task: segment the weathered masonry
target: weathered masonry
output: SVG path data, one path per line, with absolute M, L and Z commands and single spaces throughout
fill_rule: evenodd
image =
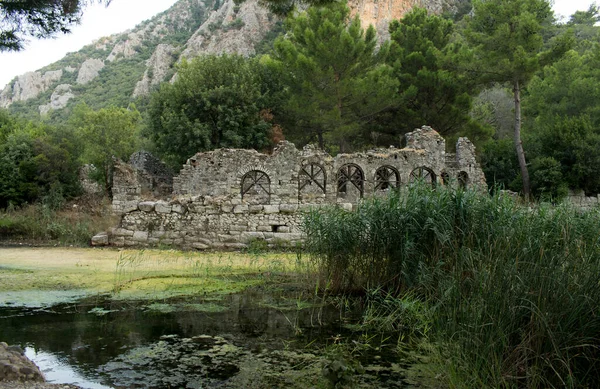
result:
M 269 155 L 252 150 L 222 149 L 196 154 L 187 161 L 179 175 L 172 179 L 172 193 L 165 194 L 165 179 L 155 180 L 149 172 L 123 164 L 117 164 L 114 180 L 113 210 L 121 216 L 120 224 L 104 237 L 104 242 L 118 246 L 164 244 L 196 249 L 245 247 L 252 239 L 263 239 L 272 244 L 281 241 L 294 243 L 303 239 L 298 227 L 304 210 L 334 203 L 349 210 L 363 198 L 385 194 L 389 191 L 400 189 L 420 179 L 431 185 L 454 185 L 466 187 L 485 187 L 484 174 L 476 161 L 474 146 L 467 138 L 459 138 L 456 147 L 456 154 L 446 154 L 444 139 L 430 127 L 424 127 L 406 135 L 407 147 L 374 150 L 362 153 L 344 154 L 333 157 L 310 145 L 299 151 L 292 143 L 284 141 Z

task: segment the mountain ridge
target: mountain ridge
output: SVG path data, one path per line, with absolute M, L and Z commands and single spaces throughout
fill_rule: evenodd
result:
M 0 91 L 0 108 L 7 108 L 28 118 L 43 116 L 64 118 L 69 113 L 60 113 L 63 109 L 84 102 L 97 110 L 110 105 L 125 106 L 147 95 L 163 81 L 169 81 L 175 74 L 174 65 L 182 59 L 205 54 L 237 53 L 246 56 L 254 55 L 263 40 L 272 40 L 277 34 L 272 31 L 281 31 L 281 20 L 259 4 L 258 0 L 246 0 L 238 5 L 232 0 L 180 0 L 170 8 L 126 31 L 97 39 L 76 52 L 69 53 L 60 60 L 38 70 L 17 76 Z M 414 6 L 421 6 L 436 14 L 453 5 L 457 0 L 350 0 L 348 4 L 353 15 L 358 15 L 366 26 L 373 23 L 382 39 L 388 38 L 387 26 L 391 20 L 400 18 Z

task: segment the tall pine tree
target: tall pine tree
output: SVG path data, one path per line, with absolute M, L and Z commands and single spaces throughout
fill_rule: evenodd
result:
M 474 46 L 476 55 L 476 70 L 484 82 L 508 83 L 512 86 L 515 110 L 514 127 L 514 142 L 520 168 L 523 185 L 523 194 L 528 198 L 531 192 L 528 168 L 521 138 L 521 92 L 536 72 L 545 65 L 553 62 L 566 52 L 570 44 L 570 40 L 560 36 L 549 49 L 545 49 L 543 38 L 541 33 L 543 25 L 551 21 L 554 16 L 548 0 L 474 0 L 474 15 L 469 19 L 466 35 L 469 42 Z
M 401 135 L 423 125 L 431 126 L 444 136 L 467 135 L 473 138 L 487 137 L 484 128 L 471 118 L 470 113 L 472 106 L 472 95 L 477 93 L 477 85 L 467 74 L 457 71 L 460 62 L 470 54 L 465 46 L 451 41 L 454 30 L 453 21 L 434 15 L 429 15 L 425 9 L 415 8 L 400 21 L 394 21 L 390 24 L 391 48 L 387 62 L 393 67 L 394 76 L 400 81 L 400 89 L 398 95 L 401 104 L 391 112 L 380 126 L 383 132 L 394 132 L 394 135 Z
M 383 45 L 378 51 L 375 31 L 372 25 L 364 32 L 358 17 L 350 18 L 348 6 L 334 2 L 331 6 L 309 8 L 307 12 L 288 18 L 286 35 L 275 42 L 275 53 L 269 64 L 280 71 L 288 87 L 288 96 L 284 106 L 284 113 L 278 119 L 284 126 L 287 137 L 299 143 L 318 142 L 320 147 L 333 146 L 333 150 L 348 151 L 363 127 L 381 111 L 393 105 L 398 83 L 391 75 L 391 67 L 382 63 L 388 52 L 388 45 Z

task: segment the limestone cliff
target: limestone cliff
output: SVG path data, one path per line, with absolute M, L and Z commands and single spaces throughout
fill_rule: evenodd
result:
M 216 12 L 212 13 L 209 17 L 187 42 L 183 55 L 188 58 L 203 54 L 237 53 L 246 56 L 255 54 L 254 47 L 273 26 L 277 18 L 266 9 L 260 6 L 257 0 L 247 0 L 239 5 L 235 4 L 234 0 L 226 0 Z
M 43 92 L 49 89 L 52 84 L 61 79 L 63 73 L 61 69 L 56 71 L 48 71 L 43 73 L 39 72 L 29 72 L 17 77 L 12 84 L 7 85 L 0 94 L 0 107 L 5 108 L 16 101 L 24 101 L 34 97 Z
M 184 57 L 189 58 L 205 54 L 235 53 L 247 56 L 255 55 L 257 46 L 275 26 L 279 19 L 259 4 L 259 0 L 246 0 L 238 4 L 231 0 L 180 0 L 168 10 L 128 31 L 99 39 L 75 53 L 70 53 L 62 59 L 38 71 L 24 74 L 13 79 L 0 93 L 0 108 L 7 108 L 17 102 L 19 112 L 45 113 L 84 101 L 93 108 L 103 106 L 109 101 L 125 105 L 148 93 L 161 82 L 171 80 L 175 73 L 175 64 Z M 359 15 L 365 27 L 372 23 L 377 29 L 381 40 L 388 37 L 388 25 L 391 20 L 400 18 L 414 6 L 422 6 L 434 13 L 450 10 L 457 3 L 465 0 L 348 0 L 353 15 Z
M 389 39 L 389 33 L 388 29 L 389 23 L 393 20 L 401 18 L 414 7 L 426 8 L 430 13 L 439 14 L 445 11 L 452 11 L 456 5 L 461 0 L 348 0 L 348 6 L 350 7 L 352 16 L 358 15 L 364 28 L 372 24 L 376 29 L 380 40 L 384 40 Z

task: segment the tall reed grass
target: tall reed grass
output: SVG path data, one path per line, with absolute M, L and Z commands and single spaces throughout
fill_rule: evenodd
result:
M 306 248 L 320 267 L 323 280 L 339 291 L 380 288 L 399 296 L 409 293 L 427 303 L 433 320 L 431 333 L 443 358 L 450 362 L 448 380 L 452 387 L 471 388 L 487 387 L 492 388 L 600 388 L 600 213 L 596 211 L 583 212 L 567 207 L 524 207 L 507 197 L 487 195 L 475 192 L 439 188 L 434 191 L 422 186 L 415 186 L 402 193 L 364 201 L 354 213 L 332 208 L 317 210 L 307 214 L 304 226 L 307 236 Z

